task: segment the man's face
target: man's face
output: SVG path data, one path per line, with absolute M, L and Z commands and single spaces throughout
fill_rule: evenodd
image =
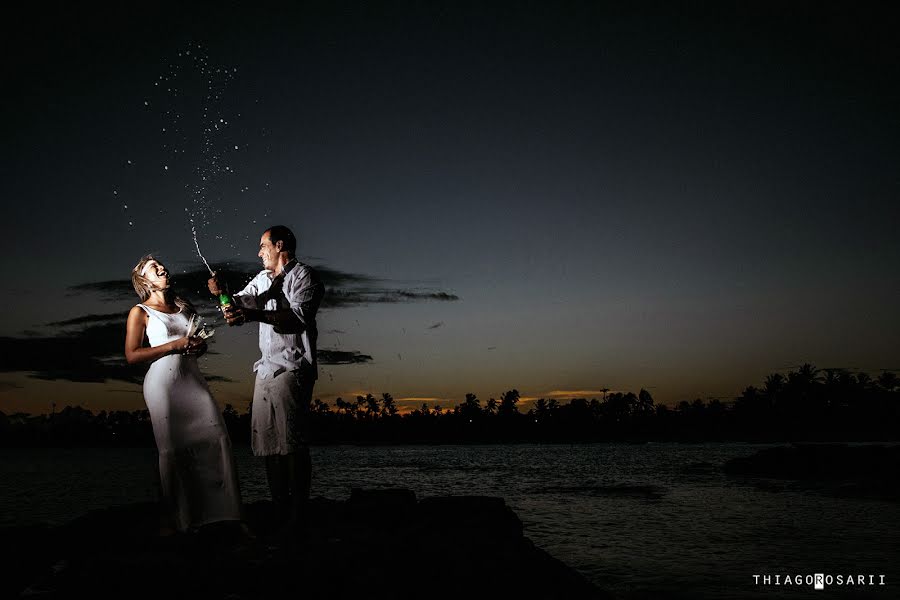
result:
M 165 266 L 161 263 L 155 260 L 150 260 L 145 265 L 143 271 L 144 276 L 156 289 L 165 289 L 169 287 L 169 275 Z
M 273 271 L 277 270 L 279 256 L 280 252 L 277 246 L 271 243 L 268 230 L 261 236 L 258 255 L 262 259 L 263 267 L 268 270 Z

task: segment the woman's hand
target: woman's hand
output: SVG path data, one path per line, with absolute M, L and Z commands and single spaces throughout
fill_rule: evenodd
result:
M 172 346 L 172 352 L 187 355 L 199 356 L 205 353 L 208 349 L 206 341 L 199 337 L 196 336 L 192 337 L 186 337 L 180 338 L 171 342 Z
M 183 337 L 158 346 L 148 347 L 143 347 L 143 342 L 149 317 L 145 311 L 138 306 L 134 306 L 131 310 L 128 317 L 126 331 L 125 356 L 129 365 L 144 362 L 151 362 L 170 354 L 180 354 L 196 356 L 200 356 L 206 353 L 208 348 L 204 339 L 198 336 L 190 337 Z
M 177 354 L 186 354 L 191 344 L 191 338 L 187 337 L 183 337 L 170 342 L 171 352 Z
M 208 349 L 206 341 L 201 338 L 197 337 L 190 338 L 191 341 L 185 353 L 187 355 L 191 355 L 199 357 L 206 353 Z

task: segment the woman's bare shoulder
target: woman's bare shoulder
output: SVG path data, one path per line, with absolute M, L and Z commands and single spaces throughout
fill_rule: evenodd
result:
M 148 315 L 141 305 L 134 305 L 130 310 L 128 316 L 128 320 L 139 318 L 144 318 L 148 317 Z

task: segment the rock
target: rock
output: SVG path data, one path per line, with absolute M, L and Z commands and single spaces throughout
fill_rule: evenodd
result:
M 276 597 L 300 597 L 307 599 L 373 598 L 378 599 L 488 597 L 591 599 L 608 597 L 576 572 L 533 545 L 523 534 L 522 522 L 500 497 L 443 497 L 418 500 L 410 490 L 354 490 L 347 502 L 318 498 L 310 500 L 306 530 L 274 547 L 265 542 L 279 532 L 268 501 L 245 505 L 246 522 L 259 540 L 252 544 L 237 544 L 237 528 L 226 524 L 204 528 L 197 534 L 156 537 L 157 507 L 151 504 L 135 504 L 91 512 L 61 527 L 4 529 L 5 564 L 15 566 L 3 579 L 0 597 L 88 598 L 191 598 L 270 599 Z
M 791 480 L 799 483 L 806 489 L 818 490 L 830 495 L 900 501 L 900 446 L 869 445 L 851 446 L 844 444 L 797 444 L 763 449 L 750 456 L 732 459 L 725 463 L 723 470 L 729 475 Z

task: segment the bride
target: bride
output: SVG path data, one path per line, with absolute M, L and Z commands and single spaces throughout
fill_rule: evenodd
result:
M 207 351 L 206 341 L 198 336 L 188 337 L 190 324 L 197 317 L 192 305 L 172 292 L 167 267 L 149 255 L 142 258 L 132 271 L 132 284 L 141 302 L 131 309 L 127 319 L 125 357 L 129 364 L 152 362 L 144 380 L 143 390 L 159 454 L 159 469 L 163 506 L 162 535 L 195 530 L 210 523 L 241 520 L 241 500 L 230 440 L 219 409 L 197 364 L 197 357 Z M 150 347 L 142 345 L 146 335 Z

